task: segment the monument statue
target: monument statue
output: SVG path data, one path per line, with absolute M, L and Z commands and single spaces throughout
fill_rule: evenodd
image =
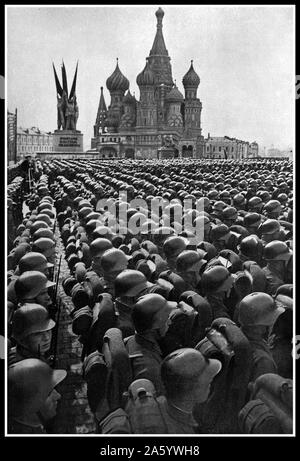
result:
M 57 130 L 69 130 L 76 131 L 76 127 L 79 113 L 76 96 L 76 83 L 77 77 L 78 63 L 77 63 L 75 72 L 73 82 L 69 96 L 68 95 L 67 77 L 64 62 L 62 65 L 62 79 L 63 87 L 60 83 L 53 63 L 54 74 L 56 86 L 57 96 Z

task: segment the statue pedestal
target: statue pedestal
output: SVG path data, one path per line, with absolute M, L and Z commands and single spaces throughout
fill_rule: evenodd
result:
M 53 153 L 71 153 L 69 154 L 83 153 L 83 135 L 80 131 L 76 130 L 55 130 L 53 134 Z
M 163 159 L 174 158 L 175 156 L 175 151 L 173 147 L 162 147 L 158 149 L 158 157 L 159 159 Z

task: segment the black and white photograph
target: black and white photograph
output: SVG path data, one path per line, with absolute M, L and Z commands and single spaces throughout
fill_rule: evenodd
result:
M 98 455 L 127 457 L 199 455 L 202 438 L 227 437 L 295 437 L 295 371 L 299 346 L 295 324 L 294 279 L 295 111 L 298 94 L 295 42 L 296 26 L 295 5 L 138 5 L 5 5 L 5 76 L 1 76 L 1 99 L 5 99 L 4 212 L 4 333 L 1 337 L 1 358 L 5 365 L 5 438 L 17 437 L 76 437 L 98 437 Z M 148 441 L 140 450 L 128 447 L 131 439 L 143 438 Z M 164 436 L 173 436 L 172 447 L 160 443 Z M 176 438 L 193 440 L 189 445 L 176 444 Z M 115 447 L 116 436 L 124 448 Z

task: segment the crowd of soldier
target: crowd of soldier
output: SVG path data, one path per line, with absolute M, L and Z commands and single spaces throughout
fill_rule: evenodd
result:
M 13 433 L 43 432 L 53 417 L 59 395 L 54 388 L 65 376 L 66 372 L 50 368 L 53 346 L 52 334 L 56 322 L 55 283 L 53 269 L 56 260 L 54 229 L 57 222 L 71 275 L 63 280 L 63 288 L 73 301 L 72 326 L 82 344 L 83 377 L 87 382 L 88 400 L 100 433 L 290 433 L 292 429 L 292 387 L 293 369 L 292 346 L 293 307 L 293 176 L 291 163 L 286 161 L 215 162 L 179 160 L 138 162 L 126 160 L 117 162 L 57 161 L 43 163 L 43 173 L 26 199 L 29 211 L 17 229 L 18 236 L 8 257 L 8 330 L 10 339 L 9 358 L 9 427 Z M 192 208 L 183 212 L 190 214 L 193 227 L 178 230 L 175 218 L 178 208 L 183 209 L 183 200 L 191 200 Z M 164 200 L 166 208 L 155 216 L 143 207 L 129 205 L 130 199 L 142 199 L 150 206 L 154 199 Z M 203 229 L 203 240 L 195 244 L 193 230 L 198 221 Z M 112 217 L 110 207 L 102 208 L 98 205 L 104 197 L 114 205 L 118 215 Z M 140 225 L 135 233 L 126 225 L 133 216 Z M 200 197 L 203 201 L 203 211 L 196 210 L 195 203 Z M 119 219 L 120 211 L 126 211 L 127 222 Z M 117 226 L 109 227 L 114 218 Z

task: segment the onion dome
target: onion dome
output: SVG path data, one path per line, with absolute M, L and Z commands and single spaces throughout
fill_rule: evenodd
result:
M 177 86 L 175 85 L 166 96 L 166 101 L 171 102 L 181 102 L 183 101 L 183 97 L 182 93 L 178 90 Z
M 146 64 L 146 65 L 142 72 L 137 76 L 136 81 L 139 87 L 142 86 L 150 86 L 155 84 L 155 75 L 153 71 L 151 69 L 148 60 Z
M 124 105 L 134 105 L 136 104 L 136 100 L 134 96 L 132 94 L 131 96 L 130 90 L 128 90 L 122 101 Z
M 193 67 L 193 60 L 191 60 L 191 64 L 190 68 L 183 78 L 182 82 L 184 87 L 198 87 L 200 83 L 200 79 L 198 75 L 195 71 Z
M 119 68 L 118 64 L 118 60 L 117 59 L 117 64 L 115 69 L 111 76 L 107 79 L 106 84 L 107 87 L 109 91 L 121 91 L 125 92 L 129 87 L 129 82 L 127 78 L 123 75 Z
M 162 19 L 164 16 L 164 12 L 161 7 L 159 7 L 155 14 L 158 20 L 162 20 Z

